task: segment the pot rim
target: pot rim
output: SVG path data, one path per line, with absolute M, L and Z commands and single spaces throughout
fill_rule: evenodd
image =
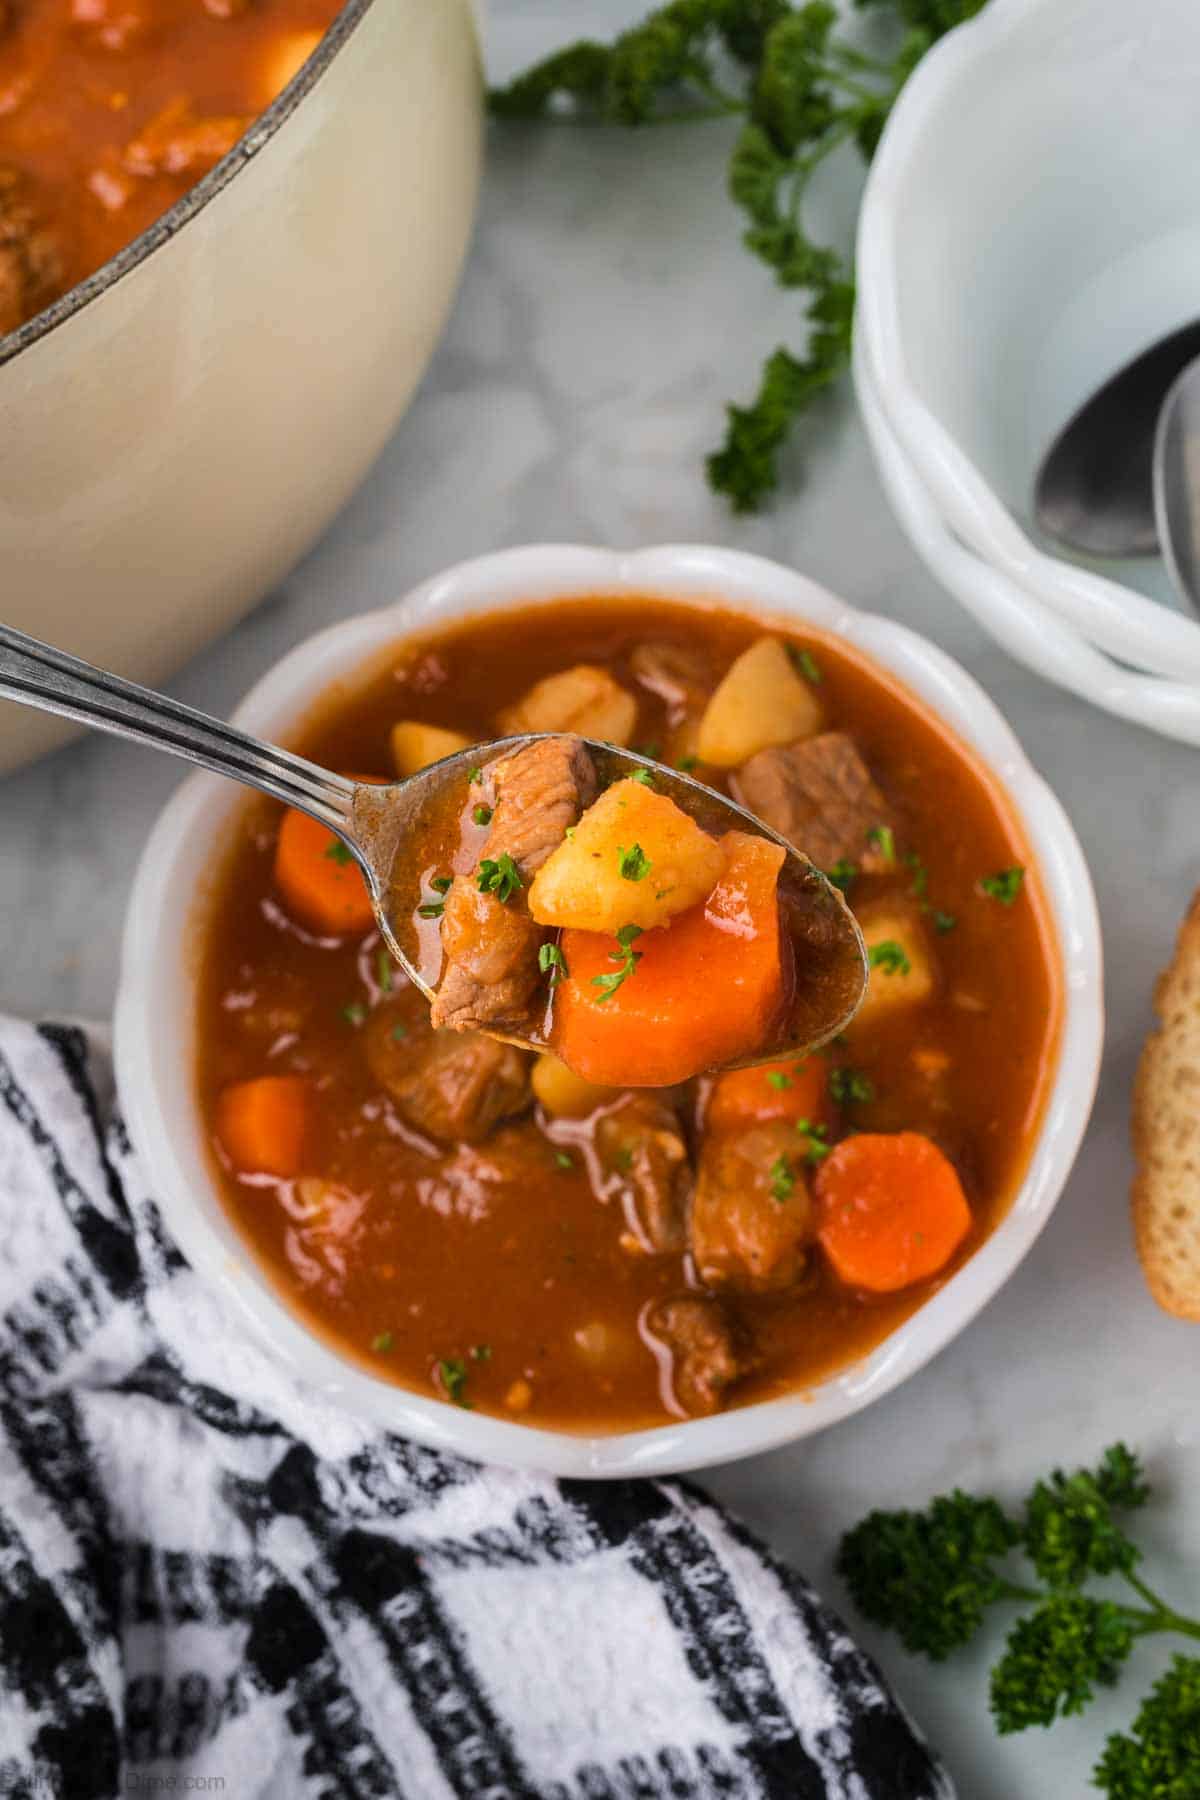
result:
M 312 91 L 354 33 L 376 0 L 347 0 L 308 59 L 228 154 L 152 223 L 100 267 L 6 337 L 0 335 L 0 369 L 10 363 L 87 308 L 165 245 L 239 175 Z

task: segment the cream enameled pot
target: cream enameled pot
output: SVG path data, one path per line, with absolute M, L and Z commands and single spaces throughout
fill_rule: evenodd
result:
M 318 536 L 387 440 L 429 359 L 451 301 L 474 213 L 482 137 L 482 81 L 476 24 L 470 0 L 351 0 L 311 60 L 230 156 L 143 236 L 49 311 L 0 342 L 0 618 L 137 679 L 156 683 L 261 597 Z M 48 747 L 65 733 L 60 723 L 0 703 L 0 771 Z

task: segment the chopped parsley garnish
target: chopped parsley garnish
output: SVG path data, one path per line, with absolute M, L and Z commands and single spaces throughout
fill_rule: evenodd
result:
M 871 1080 L 861 1072 L 848 1066 L 841 1066 L 830 1070 L 829 1091 L 834 1102 L 840 1105 L 871 1102 L 875 1096 L 875 1088 Z
M 766 1080 L 773 1089 L 780 1091 L 790 1088 L 794 1083 L 791 1076 L 785 1072 L 776 1070 L 766 1072 Z
M 558 1149 L 555 1153 L 555 1163 L 557 1168 L 563 1171 L 569 1171 L 574 1169 L 575 1165 L 573 1157 L 569 1153 Z
M 797 671 L 813 685 L 821 685 L 822 673 L 815 658 L 810 650 L 792 645 L 787 645 L 788 654 Z
M 778 1202 L 782 1203 L 790 1197 L 795 1187 L 796 1177 L 786 1157 L 780 1155 L 771 1166 L 769 1171 L 772 1197 Z
M 654 783 L 652 774 L 648 769 L 640 768 L 631 772 L 629 779 L 637 781 L 648 787 L 653 787 Z
M 1007 906 L 1013 905 L 1021 892 L 1026 871 L 1020 866 L 1015 866 L 982 878 L 979 885 L 983 893 Z
M 859 872 L 858 865 L 845 858 L 838 860 L 825 874 L 830 883 L 846 894 L 851 885 L 857 877 Z
M 469 770 L 468 777 L 468 781 L 470 785 L 477 785 L 482 783 L 483 777 L 483 769 L 479 766 L 474 766 Z
M 353 854 L 346 845 L 339 839 L 335 838 L 324 853 L 325 857 L 339 865 L 343 866 L 353 862 Z
M 436 902 L 428 902 L 418 907 L 418 916 L 427 919 L 440 918 L 444 910 L 444 899 Z M 439 877 L 431 880 L 430 885 L 434 891 L 443 896 L 448 892 L 452 885 L 452 877 Z
M 507 903 L 514 893 L 521 889 L 524 885 L 518 869 L 510 854 L 504 851 L 497 859 L 484 858 L 479 865 L 477 884 L 480 892 L 493 892 L 501 903 Z
M 465 1393 L 468 1372 L 465 1362 L 461 1359 L 440 1359 L 436 1365 L 437 1372 L 448 1399 L 453 1403 L 469 1410 L 472 1406 Z
M 633 1161 L 633 1149 L 627 1145 L 621 1145 L 616 1151 L 613 1159 L 616 1166 L 624 1172 L 632 1171 Z
M 954 929 L 957 923 L 956 916 L 948 912 L 934 909 L 931 915 L 935 930 L 939 934 L 945 934 Z
M 576 828 L 573 824 L 572 826 L 566 827 L 564 835 L 568 839 L 574 838 L 576 832 Z
M 646 856 L 640 844 L 636 843 L 628 849 L 618 844 L 619 872 L 624 879 L 635 882 L 643 880 L 649 873 L 653 865 Z
M 391 1037 L 394 1042 L 402 1042 L 408 1037 L 408 1027 L 403 1023 L 395 1023 L 391 1029 Z
M 492 1355 L 492 1347 L 487 1344 L 478 1344 L 470 1348 L 469 1355 L 472 1360 L 485 1362 L 490 1360 Z
M 633 974 L 644 953 L 634 951 L 631 946 L 634 940 L 642 934 L 642 928 L 631 923 L 620 928 L 616 934 L 618 951 L 609 953 L 609 960 L 620 965 L 614 973 L 593 977 L 591 982 L 601 990 L 598 1004 L 611 999 L 625 980 Z
M 698 757 L 694 755 L 685 755 L 677 760 L 676 767 L 681 771 L 686 773 L 694 770 L 698 762 Z
M 911 971 L 911 963 L 903 945 L 894 940 L 885 940 L 869 948 L 869 962 L 872 969 L 877 968 L 889 976 L 898 974 L 906 977 Z
M 371 1349 L 376 1352 L 383 1353 L 391 1350 L 394 1342 L 394 1334 L 390 1331 L 385 1331 L 375 1336 L 371 1341 Z
M 539 946 L 538 961 L 540 972 L 551 974 L 550 985 L 554 986 L 568 975 L 568 968 L 561 949 L 555 944 L 547 942 Z
M 363 1024 L 367 1016 L 367 1008 L 360 1002 L 351 1002 L 341 1008 L 340 1015 L 346 1022 L 356 1028 Z
M 381 946 L 377 951 L 376 962 L 376 970 L 377 984 L 382 992 L 391 992 L 393 985 L 394 973 L 391 959 L 387 949 Z
M 472 815 L 474 823 L 478 826 L 483 827 L 489 824 L 493 816 L 493 809 L 485 804 L 479 804 L 474 807 Z
M 911 896 L 918 898 L 923 898 L 927 892 L 928 884 L 928 872 L 917 852 L 907 852 L 903 859 L 905 864 L 913 873 L 913 878 L 910 889 Z
M 659 760 L 661 745 L 657 742 L 651 742 L 634 746 L 634 752 L 651 760 Z
M 655 895 L 656 901 L 660 901 L 669 895 L 673 891 L 676 884 L 672 884 L 671 886 L 657 891 Z
M 796 1122 L 796 1131 L 808 1140 L 806 1151 L 806 1161 L 811 1165 L 816 1165 L 830 1154 L 831 1147 L 828 1141 L 828 1128 L 825 1124 L 802 1118 Z
M 867 834 L 867 843 L 879 852 L 882 859 L 889 867 L 894 865 L 896 860 L 896 851 L 894 833 L 891 826 L 884 824 L 870 829 Z

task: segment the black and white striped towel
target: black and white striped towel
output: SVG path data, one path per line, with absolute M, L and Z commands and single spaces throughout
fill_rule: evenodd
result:
M 224 1793 L 231 1800 L 716 1800 L 716 1796 L 804 1800 L 953 1800 L 950 1784 L 865 1657 L 804 1584 L 691 1486 L 673 1481 L 575 1485 L 467 1464 L 363 1427 L 309 1398 L 244 1336 L 170 1243 L 117 1118 L 108 1123 L 108 1061 L 80 1030 L 0 1023 L 0 1796 L 98 1800 L 136 1791 Z

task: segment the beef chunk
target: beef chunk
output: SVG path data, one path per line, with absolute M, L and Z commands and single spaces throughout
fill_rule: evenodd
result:
M 388 1092 L 402 1118 L 417 1131 L 446 1144 L 479 1142 L 499 1121 L 521 1112 L 530 1103 L 529 1056 L 514 1047 L 477 1033 L 422 1033 L 413 1029 L 397 1037 L 398 1008 L 382 1007 L 374 1009 L 365 1029 L 366 1056 L 373 1075 Z
M 880 854 L 868 844 L 868 833 L 878 826 L 891 824 L 889 809 L 849 734 L 830 732 L 789 745 L 763 750 L 751 757 L 733 777 L 732 786 L 737 800 L 810 858 L 820 868 L 827 870 L 846 859 L 869 871 L 884 867 Z
M 635 647 L 630 658 L 631 668 L 638 682 L 665 703 L 672 724 L 676 724 L 684 715 L 702 711 L 715 686 L 707 654 L 697 648 L 673 642 L 650 642 Z
M 804 1161 L 805 1142 L 788 1121 L 777 1120 L 705 1145 L 690 1221 L 691 1248 L 699 1277 L 706 1285 L 725 1286 L 744 1292 L 771 1292 L 792 1287 L 804 1272 L 807 1248 L 815 1236 L 815 1221 Z
M 64 266 L 56 237 L 39 218 L 30 200 L 27 184 L 17 170 L 0 166 L 0 337 L 16 329 L 54 300 L 64 282 Z
M 707 1295 L 685 1295 L 656 1302 L 649 1307 L 642 1318 L 647 1335 L 668 1354 L 667 1382 L 677 1410 L 690 1415 L 708 1415 L 720 1409 L 728 1389 L 754 1366 L 755 1359 L 746 1337 L 720 1300 Z
M 625 1186 L 630 1227 L 644 1246 L 656 1253 L 675 1252 L 684 1247 L 686 1211 L 694 1179 L 676 1112 L 663 1098 L 647 1091 L 630 1095 L 596 1122 L 595 1138 L 597 1151 L 606 1168 L 620 1177 Z
M 492 893 L 480 893 L 476 871 L 456 877 L 445 901 L 442 926 L 445 968 L 431 1012 L 434 1026 L 462 1030 L 482 1025 L 522 1030 L 528 1023 L 528 1009 L 540 977 L 536 955 L 544 934 L 528 915 L 526 901 L 528 884 L 594 796 L 596 783 L 592 761 L 583 746 L 569 737 L 538 740 L 493 765 L 485 772 L 483 797 L 494 811 L 480 860 L 511 856 L 525 885 L 503 903 Z

